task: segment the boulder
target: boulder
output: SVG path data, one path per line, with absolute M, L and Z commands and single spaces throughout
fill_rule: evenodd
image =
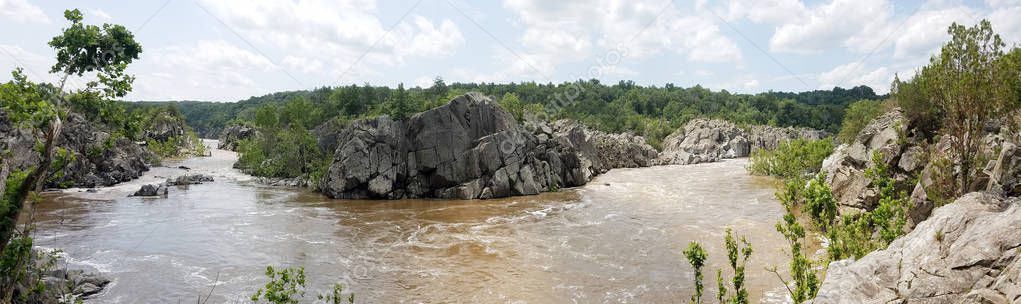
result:
M 829 136 L 828 132 L 804 128 L 786 127 L 779 127 L 760 125 L 751 126 L 747 133 L 750 149 L 746 152 L 742 154 L 739 153 L 737 157 L 744 157 L 749 155 L 752 150 L 761 149 L 772 150 L 779 146 L 781 143 L 796 139 L 820 140 Z
M 865 175 L 865 170 L 875 165 L 872 156 L 878 152 L 881 161 L 895 177 L 908 181 L 910 176 L 919 176 L 926 161 L 925 149 L 912 138 L 900 138 L 908 133 L 908 122 L 899 108 L 878 117 L 863 128 L 852 142 L 841 144 L 823 161 L 821 171 L 826 174 L 826 181 L 832 190 L 834 198 L 844 211 L 854 212 L 873 209 L 878 202 L 878 190 L 871 186 L 871 181 Z M 909 194 L 914 184 L 904 184 L 899 190 Z
M 188 128 L 181 117 L 172 116 L 168 113 L 161 113 L 152 118 L 150 125 L 146 127 L 143 133 L 145 138 L 163 142 L 176 138 L 183 138 Z
M 465 199 L 499 197 L 534 194 L 559 188 L 583 185 L 590 177 L 574 147 L 561 140 L 551 138 L 543 140 L 519 125 L 510 114 L 495 104 L 490 98 L 477 93 L 471 93 L 455 98 L 447 104 L 415 115 L 406 120 L 394 120 L 386 116 L 354 122 L 335 134 L 319 134 L 337 143 L 333 161 L 323 182 L 322 191 L 332 198 L 373 199 L 426 198 L 435 197 Z
M 168 193 L 167 183 L 160 183 L 158 184 L 148 184 L 144 185 L 137 191 L 130 196 L 153 197 L 158 196 L 167 197 Z
M 989 177 L 988 185 L 986 190 L 1009 196 L 1017 196 L 1021 195 L 1021 148 L 1010 142 L 1002 144 L 998 157 L 990 163 L 992 165 L 991 169 L 986 172 Z
M 91 296 L 99 293 L 111 283 L 110 279 L 100 274 L 84 272 L 82 270 L 59 268 L 67 264 L 55 255 L 39 250 L 34 250 L 31 257 L 32 261 L 27 267 L 26 273 L 32 277 L 20 281 L 13 286 L 13 303 L 65 303 L 70 299 L 87 300 Z M 38 293 L 36 282 L 42 283 L 45 287 Z
M 886 249 L 873 252 L 857 261 L 840 261 L 831 263 L 814 303 L 1016 303 L 1021 300 L 1021 260 L 1018 253 L 1021 245 L 1021 202 L 1016 198 L 1004 198 L 993 193 L 975 192 L 961 197 L 952 203 L 936 209 L 930 218 L 918 224 L 914 230 L 893 242 Z
M 258 135 L 258 131 L 254 128 L 243 125 L 231 125 L 223 130 L 220 136 L 219 135 L 218 149 L 232 151 L 236 151 L 238 143 L 242 140 L 252 138 Z
M 212 182 L 215 180 L 212 176 L 201 174 L 194 174 L 190 175 L 185 175 L 179 176 L 175 178 L 168 178 L 165 183 L 166 185 L 173 186 L 180 186 L 196 184 L 201 184 L 205 182 Z
M 591 129 L 578 121 L 564 119 L 553 122 L 550 127 L 545 124 L 540 124 L 538 136 L 549 135 L 556 138 L 562 138 L 578 152 L 583 161 L 588 167 L 591 175 L 601 174 L 611 169 L 618 168 L 630 168 L 645 167 L 653 165 L 658 154 L 654 148 L 646 143 L 643 137 L 627 133 L 622 134 L 608 133 Z
M 111 137 L 110 133 L 103 131 L 102 126 L 87 120 L 84 116 L 72 112 L 64 117 L 61 132 L 57 139 L 57 146 L 63 148 L 75 158 L 61 168 L 54 168 L 55 175 L 47 180 L 46 188 L 64 188 L 73 187 L 90 188 L 111 185 L 140 177 L 149 167 L 144 160 L 152 159 L 153 155 L 134 142 L 122 137 Z M 11 153 L 10 162 L 12 170 L 26 170 L 37 165 L 41 160 L 41 155 L 35 149 L 36 135 L 26 130 L 15 128 L 4 118 L 0 125 L 0 138 L 6 143 Z
M 724 120 L 699 118 L 691 121 L 664 139 L 663 144 L 663 149 L 656 162 L 660 164 L 691 164 L 707 162 L 714 162 L 720 159 L 748 157 L 752 151 L 759 149 L 774 149 L 784 142 L 796 139 L 810 139 L 817 140 L 827 137 L 826 132 L 802 128 L 762 126 L 752 126 L 748 128 L 741 128 L 734 124 Z

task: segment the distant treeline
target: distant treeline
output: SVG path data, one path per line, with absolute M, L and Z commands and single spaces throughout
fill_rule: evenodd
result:
M 304 111 L 302 122 L 308 130 L 338 116 L 344 121 L 393 113 L 394 109 L 418 112 L 446 103 L 451 97 L 471 91 L 478 91 L 497 98 L 509 110 L 516 113 L 541 111 L 550 118 L 574 118 L 600 130 L 612 132 L 630 131 L 644 136 L 656 146 L 663 138 L 688 121 L 697 117 L 723 118 L 740 124 L 760 124 L 803 127 L 839 132 L 845 109 L 854 101 L 884 99 L 886 95 L 877 95 L 870 87 L 860 86 L 849 89 L 838 88 L 797 93 L 767 92 L 755 94 L 734 94 L 725 90 L 715 91 L 699 86 L 683 88 L 668 84 L 662 87 L 637 85 L 629 80 L 607 85 L 594 80 L 547 84 L 527 82 L 519 84 L 467 83 L 446 84 L 438 77 L 429 88 L 411 88 L 399 93 L 397 89 L 366 84 L 337 87 L 323 87 L 312 90 L 280 92 L 230 103 L 183 101 L 157 103 L 175 105 L 191 127 L 203 137 L 215 137 L 229 124 L 254 120 L 257 109 L 263 106 Z M 394 100 L 401 100 L 401 106 L 393 106 Z

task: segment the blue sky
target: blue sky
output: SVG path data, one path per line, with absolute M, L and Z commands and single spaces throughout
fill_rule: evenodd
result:
M 51 81 L 57 77 L 47 74 L 54 53 L 45 43 L 67 23 L 61 18 L 64 8 L 81 8 L 88 23 L 119 23 L 131 29 L 145 50 L 129 70 L 138 78 L 128 100 L 195 100 L 232 101 L 279 91 L 357 83 L 427 85 L 438 75 L 448 82 L 551 82 L 595 78 L 607 83 L 628 80 L 647 85 L 701 86 L 735 92 L 800 91 L 867 84 L 884 94 L 895 72 L 907 79 L 947 39 L 946 28 L 952 21 L 971 25 L 986 17 L 1010 45 L 1021 41 L 1021 0 L 953 1 L 836 0 L 814 1 L 786 0 L 628 0 L 517 0 L 485 1 L 445 0 L 380 1 L 370 0 L 279 0 L 28 1 L 24 0 L 0 0 L 0 71 L 23 66 L 32 80 Z M 72 88 L 84 81 L 72 80 Z M 6 71 L 0 80 L 10 79 Z

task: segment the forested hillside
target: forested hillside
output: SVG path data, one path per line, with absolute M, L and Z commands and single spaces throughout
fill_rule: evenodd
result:
M 232 121 L 252 121 L 255 117 L 256 109 L 265 104 L 283 111 L 300 111 L 310 129 L 338 115 L 346 120 L 404 111 L 414 113 L 443 104 L 452 97 L 470 91 L 477 91 L 497 98 L 503 106 L 520 118 L 524 115 L 546 115 L 550 118 L 574 118 L 603 131 L 614 132 L 630 131 L 643 136 L 655 146 L 668 134 L 695 117 L 723 118 L 741 124 L 761 124 L 806 127 L 838 132 L 845 108 L 851 103 L 862 99 L 875 100 L 884 98 L 865 85 L 849 89 L 838 88 L 797 93 L 769 92 L 754 94 L 735 94 L 725 91 L 715 91 L 699 86 L 683 88 L 669 84 L 664 87 L 640 86 L 629 81 L 608 85 L 592 80 L 553 84 L 523 83 L 519 84 L 465 83 L 445 84 L 442 79 L 437 79 L 429 88 L 411 88 L 406 91 L 405 106 L 396 106 L 396 89 L 371 85 L 316 88 L 309 91 L 280 92 L 231 103 L 219 103 L 190 101 L 168 102 L 178 107 L 190 126 L 203 137 L 215 137 Z

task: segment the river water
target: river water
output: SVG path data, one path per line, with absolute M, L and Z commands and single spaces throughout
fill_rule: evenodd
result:
M 62 249 L 68 267 L 103 272 L 115 281 L 89 303 L 138 303 L 193 302 L 210 293 L 209 303 L 244 302 L 265 282 L 265 266 L 304 266 L 308 276 L 307 299 L 339 282 L 355 293 L 358 303 L 685 303 L 693 292 L 693 275 L 681 251 L 692 240 L 705 244 L 711 257 L 706 270 L 706 301 L 715 297 L 716 268 L 722 268 L 729 279 L 722 239 L 726 226 L 752 241 L 754 252 L 748 266 L 748 287 L 754 302 L 785 302 L 787 290 L 764 267 L 774 265 L 786 270 L 783 239 L 773 228 L 783 211 L 774 197 L 774 180 L 747 174 L 744 159 L 710 164 L 611 170 L 583 187 L 534 196 L 478 201 L 409 200 L 395 201 L 333 200 L 305 189 L 263 186 L 230 167 L 237 155 L 216 149 L 213 156 L 166 163 L 167 167 L 154 168 L 141 179 L 90 193 L 78 188 L 46 195 L 35 211 L 37 246 Z M 215 182 L 183 188 L 172 187 L 168 198 L 126 197 L 143 184 L 187 173 L 213 174 Z M 177 165 L 189 166 L 191 171 L 177 169 Z

